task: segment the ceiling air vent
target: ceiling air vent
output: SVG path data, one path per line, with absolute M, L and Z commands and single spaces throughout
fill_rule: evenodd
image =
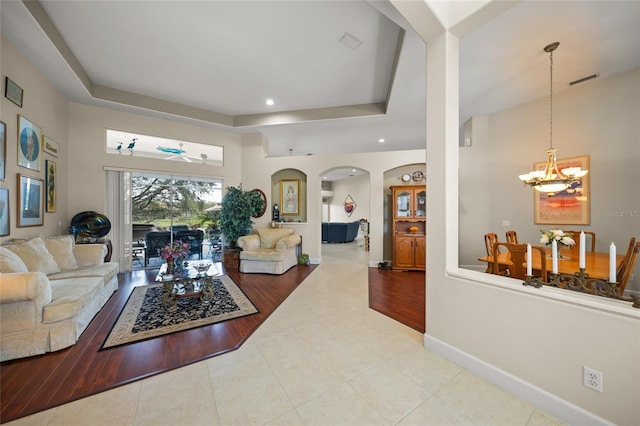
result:
M 347 47 L 353 50 L 356 50 L 363 43 L 354 36 L 348 33 L 344 33 L 339 39 L 338 41 Z
M 571 86 L 585 82 L 592 79 L 600 77 L 598 73 L 585 77 L 571 82 L 568 84 Z

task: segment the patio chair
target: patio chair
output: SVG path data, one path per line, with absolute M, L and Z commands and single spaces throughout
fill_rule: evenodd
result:
M 202 254 L 203 252 L 202 247 L 204 239 L 204 232 L 201 230 L 186 230 L 182 231 L 177 231 L 175 239 L 189 244 L 189 255 L 197 254 L 199 256 L 199 260 L 203 258 Z
M 170 244 L 172 239 L 172 233 L 168 231 L 150 231 L 145 236 L 145 252 L 144 267 L 148 266 L 149 258 L 160 258 L 162 249 L 166 246 Z M 177 240 L 174 236 L 173 241 Z

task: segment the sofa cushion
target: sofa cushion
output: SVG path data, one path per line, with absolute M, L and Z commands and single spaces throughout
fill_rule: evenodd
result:
M 261 248 L 271 249 L 275 248 L 277 242 L 281 238 L 294 233 L 294 229 L 289 229 L 283 228 L 279 229 L 265 228 L 260 228 L 256 230 L 260 236 Z
M 74 269 L 78 267 L 73 249 L 75 244 L 73 237 L 70 235 L 65 235 L 63 236 L 51 237 L 44 240 L 47 249 L 54 259 L 60 270 Z
M 48 277 L 51 281 L 87 277 L 98 277 L 103 279 L 105 285 L 119 272 L 119 264 L 115 262 L 108 262 L 97 266 L 85 267 L 78 267 L 77 269 L 64 271 L 56 274 L 53 274 Z
M 102 279 L 98 277 L 87 277 L 83 278 L 76 278 L 64 280 L 57 280 L 51 281 L 52 302 L 44 307 L 43 322 L 48 323 L 59 321 L 76 316 L 83 308 L 88 303 L 96 303 L 97 298 L 96 294 L 100 291 L 103 286 Z
M 0 247 L 0 272 L 5 273 L 18 273 L 29 272 L 26 265 L 19 256 L 12 251 L 4 247 Z
M 16 244 L 9 244 L 4 246 L 19 256 L 26 266 L 29 272 L 41 272 L 47 275 L 54 273 L 60 272 L 60 269 L 52 256 L 46 248 L 43 238 L 39 236 L 31 239 L 25 242 L 21 242 Z

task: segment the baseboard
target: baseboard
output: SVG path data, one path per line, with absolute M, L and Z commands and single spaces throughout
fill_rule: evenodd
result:
M 562 399 L 513 375 L 460 350 L 434 337 L 424 334 L 424 346 L 447 359 L 481 377 L 504 390 L 528 402 L 540 410 L 569 424 L 611 425 L 614 424 L 576 405 Z

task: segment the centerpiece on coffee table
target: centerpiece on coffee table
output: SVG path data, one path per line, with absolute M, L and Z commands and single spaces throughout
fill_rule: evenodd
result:
M 179 274 L 184 270 L 185 264 L 185 260 L 187 259 L 189 252 L 189 244 L 178 240 L 168 245 L 163 248 L 161 254 L 167 263 L 166 274 L 171 275 Z

